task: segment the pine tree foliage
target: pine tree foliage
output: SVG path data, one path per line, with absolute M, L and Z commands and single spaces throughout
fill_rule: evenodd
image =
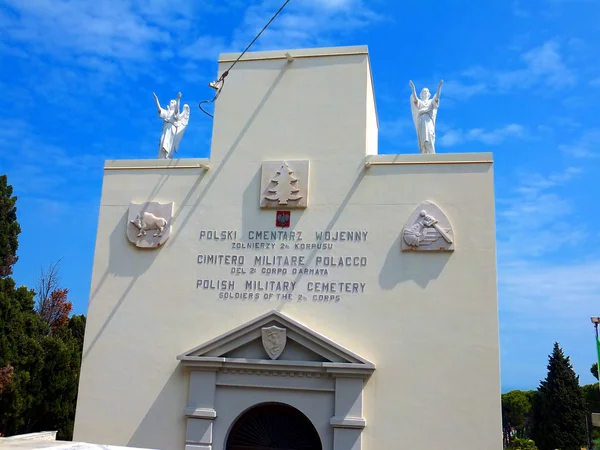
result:
M 547 378 L 541 382 L 536 394 L 533 398 L 533 423 L 532 436 L 539 450 L 579 450 L 586 445 L 587 438 L 586 423 L 586 414 L 581 390 L 579 384 L 579 378 L 575 373 L 570 363 L 569 357 L 565 356 L 558 343 L 555 343 L 553 351 L 549 358 Z
M 5 435 L 14 434 L 29 427 L 28 413 L 34 406 L 39 398 L 41 386 L 40 370 L 44 359 L 41 337 L 49 330 L 34 310 L 34 293 L 24 287 L 16 288 L 12 278 L 0 279 L 0 367 L 5 369 L 12 367 L 12 374 L 0 395 L 0 431 Z
M 17 214 L 16 203 L 17 199 L 13 194 L 13 188 L 8 183 L 7 175 L 1 175 L 0 178 L 0 278 L 6 277 L 12 274 L 12 268 L 17 260 L 16 254 L 18 246 L 18 236 L 21 231 L 20 225 L 17 221 Z
M 585 385 L 581 387 L 582 394 L 586 410 L 592 413 L 600 413 L 600 388 L 599 383 Z
M 17 260 L 18 238 L 20 230 L 16 214 L 16 199 L 12 194 L 12 187 L 8 185 L 7 177 L 3 174 L 0 178 L 0 433 L 5 436 L 38 431 L 56 430 L 58 439 L 71 439 L 74 419 L 85 324 L 85 316 L 68 317 L 71 306 L 66 300 L 67 289 L 56 289 L 49 292 L 50 303 L 59 307 L 54 308 L 55 314 L 48 315 L 53 321 L 46 321 L 36 309 L 35 292 L 24 286 L 17 287 L 11 276 L 12 267 Z
M 532 398 L 534 391 L 528 391 L 514 390 L 509 392 L 502 394 L 501 398 L 502 410 L 502 418 L 503 432 L 505 445 L 508 445 L 514 438 L 523 439 L 529 436 L 531 423 Z

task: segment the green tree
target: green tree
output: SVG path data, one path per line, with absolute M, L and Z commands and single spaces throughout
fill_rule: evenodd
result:
M 76 340 L 78 346 L 78 350 L 81 355 L 83 349 L 84 337 L 86 322 L 86 315 L 73 315 L 69 320 L 68 326 L 74 339 Z
M 5 436 L 43 430 L 58 430 L 58 439 L 71 439 L 72 435 L 86 316 L 65 317 L 65 310 L 71 306 L 66 300 L 67 289 L 57 289 L 49 293 L 51 306 L 48 310 L 59 312 L 43 315 L 35 311 L 35 292 L 23 286 L 17 288 L 11 276 L 12 267 L 17 260 L 18 237 L 20 230 L 16 214 L 16 198 L 12 196 L 12 187 L 8 185 L 6 176 L 0 176 L 0 433 Z
M 600 388 L 599 383 L 583 385 L 581 389 L 585 407 L 589 414 L 594 413 L 600 413 Z M 592 438 L 595 443 L 594 449 L 600 450 L 600 428 L 594 427 L 592 430 Z
M 505 444 L 510 444 L 512 436 L 512 431 L 515 430 L 516 438 L 523 439 L 529 435 L 530 424 L 532 404 L 532 391 L 513 390 L 502 395 L 502 411 L 503 431 Z
M 43 384 L 38 408 L 35 412 L 38 423 L 36 429 L 57 430 L 61 440 L 71 440 L 73 431 L 81 357 L 82 349 L 79 340 L 75 338 L 69 325 L 57 329 L 55 333 L 45 336 L 41 341 L 44 352 L 44 363 L 41 373 Z M 68 322 L 78 321 L 80 316 L 76 316 Z
M 581 387 L 582 396 L 584 401 L 584 405 L 587 411 L 596 413 L 600 413 L 600 391 L 599 383 L 585 385 Z
M 13 434 L 27 426 L 27 413 L 33 406 L 39 396 L 40 385 L 39 372 L 43 359 L 43 352 L 39 339 L 47 329 L 33 309 L 34 303 L 34 293 L 25 287 L 16 288 L 14 280 L 10 277 L 13 266 L 17 260 L 18 239 L 21 229 L 17 221 L 16 197 L 13 196 L 13 188 L 8 183 L 7 175 L 1 175 L 0 180 L 0 368 L 2 375 L 0 398 L 0 431 L 5 435 Z
M 0 178 L 0 278 L 4 278 L 12 274 L 12 266 L 17 262 L 18 236 L 21 231 L 20 225 L 17 221 L 16 206 L 17 197 L 13 196 L 13 188 L 8 183 L 7 175 L 1 175 Z
M 11 277 L 0 279 L 0 367 L 11 370 L 12 374 L 0 393 L 0 431 L 5 435 L 15 434 L 30 427 L 29 412 L 34 408 L 40 397 L 42 388 L 40 375 L 44 360 L 44 353 L 41 343 L 41 339 L 48 331 L 48 327 L 34 310 L 34 293 L 25 287 L 16 288 Z
M 549 358 L 547 378 L 541 382 L 536 394 L 533 398 L 533 417 L 532 438 L 540 450 L 579 450 L 586 445 L 587 440 L 586 421 L 586 412 L 579 383 L 579 378 L 572 369 L 569 358 L 565 356 L 558 343 L 554 343 L 554 349 Z
M 515 450 L 538 450 L 533 440 L 522 438 L 515 438 L 511 444 L 507 446 L 508 449 Z
M 595 378 L 598 379 L 599 379 L 598 364 L 599 363 L 595 363 L 591 366 L 590 371 Z

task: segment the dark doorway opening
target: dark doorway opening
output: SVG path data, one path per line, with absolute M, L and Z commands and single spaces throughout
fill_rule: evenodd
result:
M 227 439 L 226 450 L 323 450 L 319 435 L 311 422 L 303 413 L 288 405 L 268 403 L 253 407 L 241 415 L 233 426 Z

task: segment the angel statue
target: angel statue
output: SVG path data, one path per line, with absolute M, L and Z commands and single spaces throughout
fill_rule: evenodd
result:
M 437 112 L 439 105 L 439 99 L 443 80 L 441 80 L 438 86 L 436 94 L 430 100 L 430 91 L 426 88 L 422 89 L 419 99 L 416 93 L 415 87 L 412 81 L 409 82 L 412 92 L 410 99 L 411 109 L 414 124 L 416 129 L 420 151 L 423 154 L 435 154 L 435 129 Z
M 158 112 L 158 117 L 163 120 L 162 132 L 159 145 L 158 159 L 173 159 L 173 153 L 177 151 L 182 138 L 189 121 L 190 109 L 189 105 L 185 104 L 182 111 L 179 111 L 180 105 L 180 101 L 182 94 L 178 92 L 176 100 L 170 100 L 169 104 L 166 108 L 162 108 L 155 93 L 153 94 Z

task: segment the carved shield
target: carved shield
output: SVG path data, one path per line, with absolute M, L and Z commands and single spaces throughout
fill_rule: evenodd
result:
M 287 338 L 286 333 L 286 329 L 275 326 L 262 328 L 262 341 L 264 349 L 271 359 L 276 360 L 282 353 L 285 347 Z
M 454 240 L 454 231 L 448 218 L 438 206 L 429 201 L 426 201 L 418 206 L 413 212 L 406 223 L 402 231 L 401 242 L 401 247 L 403 251 L 452 251 L 455 249 Z
M 171 225 L 174 207 L 174 203 L 147 202 L 140 204 L 130 203 L 128 217 L 126 225 L 126 233 L 129 241 L 141 248 L 156 248 L 161 247 L 170 236 L 172 227 Z

